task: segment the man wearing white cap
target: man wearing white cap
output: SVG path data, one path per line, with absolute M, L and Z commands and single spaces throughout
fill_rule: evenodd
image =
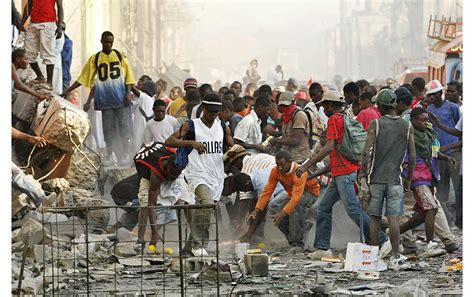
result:
M 427 85 L 427 100 L 430 104 L 427 110 L 436 116 L 443 125 L 449 128 L 455 128 L 461 116 L 460 110 L 458 105 L 442 98 L 444 88 L 438 80 L 432 80 Z M 447 216 L 448 222 L 451 221 L 452 215 L 447 210 L 446 203 L 449 199 L 450 182 L 452 182 L 455 190 L 458 186 L 460 173 L 458 168 L 444 160 L 439 160 L 440 181 L 437 186 L 438 191 L 437 195 L 442 205 Z M 438 139 L 441 146 L 440 151 L 454 159 L 459 163 L 461 159 L 461 152 L 457 149 L 449 149 L 449 146 L 459 141 L 458 137 L 447 133 L 438 127 L 433 127 L 438 134 Z

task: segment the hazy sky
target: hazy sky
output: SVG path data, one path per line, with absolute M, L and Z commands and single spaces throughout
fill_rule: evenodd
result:
M 329 28 L 333 28 L 339 21 L 339 1 L 315 1 L 187 1 L 190 11 L 193 15 L 193 28 L 196 47 L 194 61 L 193 73 L 202 79 L 211 80 L 218 76 L 226 80 L 240 80 L 248 66 L 250 60 L 256 58 L 259 62 L 259 71 L 262 78 L 266 78 L 268 71 L 281 62 L 286 78 L 293 76 L 300 80 L 307 80 L 310 76 L 318 73 L 317 65 L 323 62 L 322 52 L 325 32 Z

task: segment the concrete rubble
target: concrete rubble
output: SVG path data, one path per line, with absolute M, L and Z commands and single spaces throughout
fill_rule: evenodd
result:
M 81 188 L 85 190 L 92 191 L 95 189 L 100 168 L 101 164 L 100 159 L 97 155 L 91 153 L 87 150 L 83 150 L 83 154 L 77 150 L 71 157 L 70 166 L 66 178 L 70 183 L 71 187 L 77 187 Z
M 41 135 L 50 144 L 70 154 L 74 153 L 79 146 L 83 143 L 90 131 L 90 123 L 86 112 L 68 101 L 55 94 L 52 94 L 53 97 L 47 102 L 48 107 L 43 115 L 36 117 L 35 122 L 35 135 Z
M 40 208 L 26 207 L 21 218 L 13 222 L 12 241 L 12 292 L 16 292 L 25 242 L 28 238 L 22 285 L 22 292 L 26 294 L 50 295 L 54 286 L 56 294 L 72 295 L 85 293 L 87 274 L 89 270 L 89 291 L 125 292 L 142 289 L 150 293 L 159 293 L 165 284 L 167 294 L 180 294 L 180 266 L 176 225 L 166 227 L 166 244 L 158 243 L 155 253 L 150 253 L 145 245 L 142 255 L 141 245 L 137 243 L 137 229 L 129 230 L 122 227 L 107 235 L 105 230 L 117 220 L 115 211 L 100 206 L 114 205 L 109 196 L 99 196 L 96 188 L 92 189 L 92 183 L 86 188 L 69 183 L 67 179 L 55 179 L 42 182 L 43 189 L 50 194 Z M 357 230 L 343 212 L 343 205 L 336 204 L 334 215 L 340 219 L 333 223 L 333 236 L 331 242 L 335 258 L 323 262 L 306 259 L 307 252 L 291 253 L 284 238 L 272 224 L 267 224 L 265 232 L 270 240 L 258 245 L 266 259 L 253 266 L 251 262 L 245 265 L 244 256 L 239 260 L 235 253 L 236 243 L 226 225 L 219 226 L 220 234 L 219 262 L 214 256 L 215 244 L 210 243 L 210 257 L 188 257 L 181 262 L 185 271 L 184 280 L 187 294 L 204 295 L 215 294 L 217 275 L 219 271 L 220 294 L 261 294 L 349 296 L 419 296 L 448 292 L 452 295 L 462 295 L 462 248 L 454 253 L 432 258 L 423 258 L 421 249 L 417 256 L 408 258 L 416 267 L 409 271 L 382 271 L 377 280 L 360 280 L 358 273 L 344 271 L 345 248 L 348 241 L 357 243 Z M 128 174 L 127 170 L 110 170 L 104 175 L 110 184 Z M 80 206 L 90 208 L 86 215 L 85 209 L 71 209 Z M 248 249 L 256 251 L 257 245 L 249 245 Z M 306 238 L 307 245 L 311 245 L 313 238 Z M 448 270 L 449 267 L 461 267 L 461 270 Z M 314 225 L 308 234 L 314 236 Z M 65 208 L 55 212 L 53 207 Z M 458 233 L 457 237 L 461 242 L 462 236 Z M 446 272 L 438 272 L 443 266 Z M 160 254 L 169 248 L 169 253 Z M 89 224 L 86 229 L 86 216 Z M 420 292 L 413 295 L 411 291 Z

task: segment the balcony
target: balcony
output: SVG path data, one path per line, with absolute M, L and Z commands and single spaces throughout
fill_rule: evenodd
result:
M 428 30 L 427 37 L 439 40 L 448 42 L 456 38 L 456 20 L 454 20 L 450 17 L 449 19 L 444 16 L 440 17 L 442 18 L 438 20 L 438 16 L 434 16 L 430 15 L 430 18 Z

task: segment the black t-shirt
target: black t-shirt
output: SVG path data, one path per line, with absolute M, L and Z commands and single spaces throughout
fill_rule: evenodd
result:
M 139 189 L 139 178 L 137 173 L 133 175 L 128 177 L 120 181 L 114 185 L 111 191 L 111 195 L 116 205 L 124 205 L 129 202 L 139 198 L 137 196 Z
M 150 179 L 152 170 L 162 181 L 167 180 L 167 172 L 164 166 L 164 161 L 168 159 L 172 156 L 176 154 L 176 150 L 172 148 L 167 147 L 162 143 L 158 142 L 154 142 L 154 143 L 146 145 L 135 155 L 134 160 L 139 179 L 142 178 Z

